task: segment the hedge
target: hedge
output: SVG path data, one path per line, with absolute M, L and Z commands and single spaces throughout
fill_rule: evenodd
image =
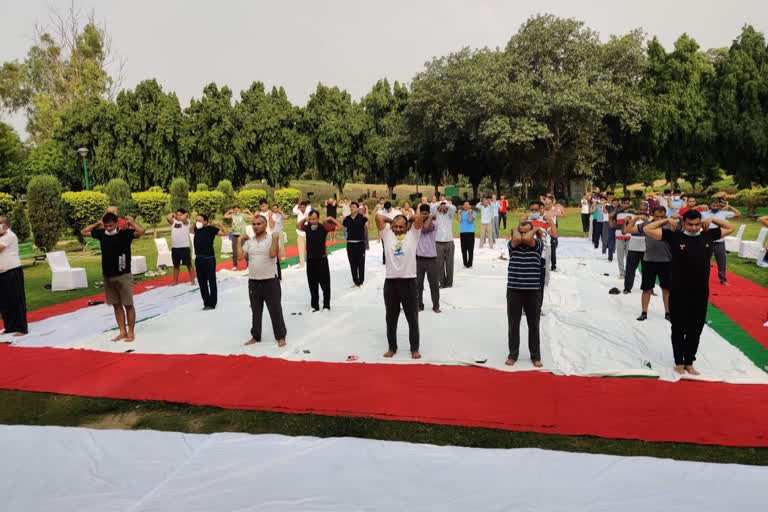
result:
M 26 210 L 22 201 L 18 200 L 11 214 L 12 231 L 17 235 L 17 237 L 20 243 L 27 241 L 31 234 L 31 229 Z
M 0 215 L 9 216 L 13 209 L 14 208 L 15 202 L 10 194 L 0 192 Z
M 61 187 L 60 182 L 56 177 L 49 175 L 38 175 L 31 179 L 27 188 L 27 202 L 31 226 L 34 236 L 34 242 L 37 247 L 50 251 L 54 250 L 60 237 L 62 227 L 61 214 Z
M 226 198 L 224 194 L 218 191 L 198 191 L 189 194 L 190 207 L 192 211 L 198 214 L 206 214 L 213 220 L 220 210 Z
M 267 195 L 266 191 L 258 189 L 251 189 L 249 190 L 241 190 L 236 197 L 236 203 L 241 209 L 247 209 L 253 212 L 257 212 L 259 209 L 259 202 L 263 199 L 267 199 Z
M 168 211 L 169 195 L 162 192 L 151 191 L 132 193 L 132 197 L 136 202 L 139 213 L 142 219 L 148 226 L 153 227 L 157 225 L 163 217 L 167 215 Z
M 81 229 L 101 219 L 106 212 L 109 205 L 109 199 L 106 193 L 90 191 L 83 191 L 79 192 L 66 192 L 61 195 L 62 207 L 62 214 L 68 227 L 69 227 L 77 234 L 78 239 L 82 239 L 79 233 Z
M 733 197 L 729 198 L 729 202 L 733 205 L 747 207 L 747 215 L 755 215 L 757 207 L 768 204 L 768 188 L 758 188 L 753 189 L 746 189 L 739 192 Z
M 175 178 L 172 182 L 169 189 L 170 195 L 170 211 L 175 212 L 179 209 L 190 211 L 189 196 L 189 187 L 187 181 L 183 178 Z
M 134 217 L 137 215 L 137 206 L 131 195 L 131 191 L 129 186 L 126 181 L 120 178 L 114 178 L 109 181 L 104 190 L 108 197 L 110 205 L 117 206 L 121 216 L 128 215 Z
M 286 189 L 275 190 L 274 195 L 274 201 L 282 211 L 288 215 L 290 215 L 294 206 L 295 206 L 298 199 L 302 196 L 302 192 L 300 190 L 291 188 L 284 188 Z

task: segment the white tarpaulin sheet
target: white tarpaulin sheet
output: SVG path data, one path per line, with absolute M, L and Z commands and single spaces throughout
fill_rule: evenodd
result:
M 601 511 L 653 511 L 736 510 L 743 512 L 766 510 L 765 484 L 768 480 L 768 467 L 688 462 L 640 457 L 625 457 L 559 452 L 534 449 L 482 449 L 345 438 L 326 439 L 228 433 L 202 435 L 149 431 L 92 430 L 80 428 L 0 426 L 0 499 L 5 512 L 133 512 L 186 511 L 355 511 L 359 510 L 460 511 L 472 510 Z
M 14 343 L 20 346 L 51 346 L 112 351 L 134 350 L 138 353 L 187 354 L 247 354 L 298 360 L 341 362 L 355 354 L 360 362 L 411 363 L 406 319 L 401 315 L 398 330 L 399 353 L 391 360 L 381 357 L 387 349 L 382 289 L 384 278 L 380 244 L 372 242 L 366 261 L 366 283 L 361 289 L 353 288 L 345 250 L 331 253 L 332 312 L 311 313 L 305 269 L 294 267 L 283 272 L 282 303 L 288 332 L 286 348 L 278 348 L 273 340 L 270 320 L 265 310 L 263 320 L 263 342 L 253 346 L 242 346 L 250 336 L 251 317 L 245 272 L 219 271 L 219 304 L 215 311 L 202 312 L 199 294 L 187 284 L 153 290 L 135 297 L 139 321 L 134 344 L 110 342 L 115 333 L 111 307 L 98 306 L 32 324 L 29 335 Z M 558 250 L 558 272 L 553 273 L 545 293 L 541 332 L 542 370 L 564 375 L 607 376 L 645 375 L 673 381 L 680 377 L 673 372 L 669 322 L 665 321 L 660 289 L 651 301 L 648 321 L 637 322 L 640 310 L 639 272 L 631 295 L 608 295 L 610 287 L 623 288 L 616 262 L 610 263 L 587 240 L 561 238 Z M 507 356 L 506 275 L 508 262 L 498 259 L 505 247 L 500 239 L 496 249 L 475 250 L 473 269 L 464 269 L 457 241 L 454 287 L 440 291 L 441 314 L 433 313 L 428 286 L 425 282 L 424 300 L 426 311 L 419 314 L 422 363 L 447 364 L 473 364 L 477 361 L 486 361 L 482 366 L 508 371 L 532 370 L 527 347 L 527 326 L 522 321 L 520 361 L 511 369 L 504 365 Z M 737 383 L 768 383 L 768 375 L 708 326 L 704 329 L 696 365 L 704 379 Z

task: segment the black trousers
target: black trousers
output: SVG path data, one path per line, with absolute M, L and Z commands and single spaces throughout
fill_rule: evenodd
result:
M 397 352 L 397 327 L 401 306 L 409 326 L 409 336 L 410 350 L 414 352 L 418 351 L 420 338 L 418 319 L 416 279 L 385 279 L 383 292 L 385 304 L 386 328 L 389 351 Z
M 216 260 L 213 256 L 208 258 L 196 258 L 195 267 L 196 265 L 198 282 L 204 306 L 216 308 L 217 302 L 216 262 Z
M 634 283 L 636 271 L 640 262 L 641 262 L 645 252 L 639 251 L 628 251 L 627 254 L 624 283 L 624 291 L 632 291 Z
M 352 243 L 348 242 L 346 247 L 353 283 L 357 285 L 361 285 L 364 283 L 365 273 L 365 243 L 361 241 Z
M 499 224 L 500 228 L 506 230 L 507 228 L 507 213 L 505 212 L 499 212 Z M 501 228 L 502 223 L 503 224 L 503 228 Z
M 323 295 L 323 308 L 330 309 L 331 290 L 330 289 L 330 276 L 328 262 L 327 258 L 306 259 L 306 273 L 311 296 L 311 306 L 313 310 L 319 310 L 319 300 L 318 285 L 322 289 Z
M 475 240 L 475 233 L 460 233 L 460 243 L 462 255 L 463 263 L 465 267 L 471 267 L 473 263 L 473 256 Z
M 287 333 L 281 305 L 281 288 L 279 278 L 274 278 L 259 280 L 249 279 L 249 296 L 252 313 L 252 322 L 251 335 L 254 340 L 261 341 L 262 331 L 262 322 L 263 310 L 265 303 L 269 313 L 275 339 L 280 340 L 285 338 Z
M 5 333 L 28 333 L 26 303 L 23 268 L 20 266 L 1 273 L 0 274 L 0 315 L 3 321 Z
M 603 228 L 603 222 L 598 222 L 597 220 L 593 220 L 593 224 L 592 241 L 595 249 L 599 248 L 599 244 L 601 239 Z
M 520 328 L 522 312 L 525 312 L 528 328 L 528 344 L 531 361 L 541 361 L 539 328 L 540 318 L 540 304 L 541 290 L 519 290 L 507 289 L 508 342 L 509 352 L 508 358 L 515 360 L 519 359 Z
M 556 267 L 556 252 L 558 245 L 558 238 L 556 237 L 551 237 L 551 242 L 550 246 L 551 252 L 551 262 L 550 260 L 551 265 L 550 269 L 555 271 Z
M 589 230 L 590 214 L 588 213 L 582 213 L 581 216 L 583 232 L 588 234 Z
M 439 308 L 439 270 L 437 258 L 421 257 L 417 256 L 417 278 L 418 300 L 419 308 L 424 309 L 423 297 L 424 279 L 426 274 L 430 290 L 433 310 Z
M 684 295 L 679 291 L 671 290 L 669 300 L 671 319 L 671 337 L 675 365 L 692 365 L 695 360 L 700 340 L 700 336 L 706 320 L 708 296 L 708 290 L 693 292 L 688 291 Z

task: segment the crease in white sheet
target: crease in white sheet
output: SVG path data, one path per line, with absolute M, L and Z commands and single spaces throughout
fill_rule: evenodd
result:
M 219 271 L 219 304 L 215 311 L 202 312 L 199 293 L 186 289 L 189 285 L 159 288 L 137 296 L 138 319 L 152 317 L 137 324 L 135 343 L 111 343 L 114 331 L 104 331 L 114 326 L 111 308 L 94 307 L 32 324 L 31 333 L 17 344 L 21 346 L 51 346 L 112 351 L 133 350 L 137 353 L 249 355 L 313 361 L 342 362 L 354 354 L 361 363 L 411 364 L 407 323 L 401 314 L 398 327 L 398 352 L 392 360 L 381 357 L 387 348 L 383 299 L 384 270 L 379 243 L 372 242 L 366 258 L 366 283 L 361 289 L 353 288 L 345 251 L 336 251 L 329 256 L 332 279 L 332 311 L 311 313 L 305 270 L 293 267 L 283 271 L 282 304 L 288 332 L 286 348 L 278 348 L 272 337 L 271 323 L 266 310 L 263 317 L 263 341 L 247 348 L 243 344 L 250 336 L 251 312 L 248 297 L 246 272 Z M 610 263 L 584 239 L 561 238 L 558 250 L 558 272 L 553 272 L 545 292 L 541 332 L 542 370 L 561 375 L 606 376 L 647 376 L 675 382 L 681 378 L 673 370 L 669 323 L 665 321 L 660 289 L 651 300 L 647 321 L 637 322 L 640 311 L 639 272 L 632 295 L 608 295 L 610 287 L 623 288 L 616 262 Z M 476 250 L 473 269 L 464 269 L 457 245 L 453 288 L 440 290 L 441 314 L 434 314 L 427 282 L 424 291 L 425 311 L 419 314 L 422 363 L 473 365 L 504 371 L 534 371 L 528 355 L 526 321 L 522 321 L 519 363 L 511 368 L 504 364 L 507 356 L 506 277 L 507 261 L 499 259 L 505 244 L 499 239 L 496 248 Z M 698 380 L 767 384 L 768 375 L 708 326 L 704 327 L 696 365 L 703 374 Z M 35 335 L 55 326 L 55 335 Z
M 737 510 L 745 512 L 765 510 L 764 484 L 768 476 L 767 467 L 680 461 L 642 457 L 625 457 L 528 449 L 490 449 L 440 446 L 350 438 L 320 438 L 230 433 L 203 435 L 171 432 L 100 430 L 54 427 L 0 426 L 0 447 L 4 456 L 0 471 L 0 487 L 4 511 L 155 511 L 268 510 L 292 511 L 401 510 L 423 511 L 484 510 L 640 511 Z

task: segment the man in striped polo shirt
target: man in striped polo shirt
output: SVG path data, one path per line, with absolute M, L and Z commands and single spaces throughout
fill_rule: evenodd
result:
M 512 237 L 508 244 L 509 256 L 507 290 L 508 339 L 509 353 L 506 365 L 511 366 L 515 364 L 519 354 L 521 313 L 525 312 L 528 328 L 528 343 L 531 360 L 535 367 L 542 367 L 540 352 L 539 330 L 541 298 L 544 275 L 544 260 L 542 256 L 544 229 L 535 227 L 529 221 L 521 221 L 520 226 L 512 231 Z

